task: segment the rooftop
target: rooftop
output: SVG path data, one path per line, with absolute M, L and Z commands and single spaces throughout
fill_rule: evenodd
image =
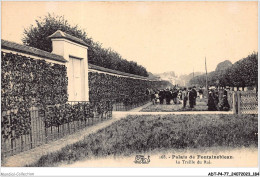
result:
M 48 37 L 48 38 L 52 39 L 53 38 L 55 39 L 60 38 L 64 38 L 74 42 L 82 45 L 85 46 L 89 47 L 89 45 L 82 40 L 78 38 L 64 32 L 60 30 L 57 30 L 57 31 Z
M 52 60 L 64 63 L 68 61 L 64 59 L 63 56 L 58 55 L 44 51 L 39 49 L 24 45 L 13 42 L 12 42 L 5 40 L 1 39 L 1 48 L 3 49 L 7 49 L 12 50 L 18 52 L 22 52 L 27 54 L 32 55 L 39 57 L 41 57 Z
M 88 66 L 89 69 L 93 69 L 96 70 L 110 73 L 115 74 L 126 76 L 131 77 L 142 79 L 149 80 L 149 78 L 147 77 L 145 77 L 137 75 L 132 74 L 119 71 L 110 69 L 95 65 L 89 63 Z

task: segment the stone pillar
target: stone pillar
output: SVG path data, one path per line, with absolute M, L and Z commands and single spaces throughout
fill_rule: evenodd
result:
M 53 49 L 52 53 L 63 56 L 68 62 L 66 64 L 67 69 L 68 85 L 68 101 L 89 101 L 89 95 L 88 72 L 88 46 L 85 42 L 80 39 L 65 33 L 59 30 L 53 34 L 49 37 L 52 41 L 52 45 Z

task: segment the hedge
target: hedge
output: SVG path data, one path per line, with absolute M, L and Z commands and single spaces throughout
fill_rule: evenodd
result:
M 68 81 L 67 76 L 67 71 L 65 66 L 57 64 L 48 63 L 44 60 L 38 60 L 19 55 L 17 54 L 1 52 L 2 59 L 1 62 L 1 112 L 2 116 L 1 118 L 2 136 L 5 138 L 11 137 L 12 138 L 16 138 L 22 135 L 30 133 L 31 123 L 30 108 L 36 106 L 45 109 L 49 105 L 63 104 L 67 102 L 68 99 L 67 90 Z
M 96 100 L 95 101 L 107 100 L 119 102 L 125 102 L 127 99 L 130 103 L 132 102 L 136 102 L 136 98 L 140 98 L 142 96 L 146 94 L 146 88 L 155 90 L 168 87 L 168 86 L 172 86 L 169 82 L 165 81 L 153 81 L 137 79 L 123 77 L 112 75 L 101 73 L 89 72 L 89 87 L 90 101 Z

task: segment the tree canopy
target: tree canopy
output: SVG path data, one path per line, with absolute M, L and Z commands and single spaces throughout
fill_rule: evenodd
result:
M 49 14 L 44 17 L 40 17 L 35 20 L 36 26 L 32 25 L 25 29 L 24 29 L 22 41 L 26 45 L 50 52 L 52 51 L 52 47 L 51 40 L 47 38 L 49 36 L 58 30 L 60 30 L 71 35 L 81 39 L 89 45 L 88 56 L 89 63 L 103 67 L 124 72 L 132 74 L 139 75 L 147 77 L 148 73 L 146 69 L 142 66 L 137 64 L 137 63 L 132 61 L 128 61 L 120 56 L 117 52 L 110 48 L 103 48 L 101 43 L 93 41 L 93 39 L 87 35 L 86 31 L 82 29 L 77 25 L 74 26 L 70 25 L 68 21 L 62 16 L 57 16 L 53 14 Z
M 236 62 L 228 67 L 225 67 L 225 69 L 219 69 L 219 68 L 212 72 L 208 73 L 208 85 L 217 86 L 227 86 L 238 87 L 257 86 L 258 84 L 258 53 L 252 53 L 252 54 Z M 206 75 L 204 74 L 199 76 L 198 76 L 191 79 L 189 84 L 192 85 L 205 86 L 206 80 Z
M 215 71 L 221 71 L 226 69 L 230 67 L 231 65 L 232 67 L 232 63 L 228 60 L 226 60 L 224 61 L 219 63 L 216 68 Z

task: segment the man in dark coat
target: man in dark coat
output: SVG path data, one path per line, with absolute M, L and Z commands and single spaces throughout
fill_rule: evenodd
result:
M 159 92 L 159 96 L 160 104 L 163 104 L 164 96 L 164 90 L 160 90 Z
M 188 98 L 188 93 L 185 87 L 182 92 L 183 104 L 183 108 L 185 109 Z
M 193 92 L 193 105 L 196 105 L 196 101 L 197 95 L 196 87 L 194 86 L 191 91 Z
M 147 87 L 146 91 L 146 95 L 150 95 L 150 91 Z
M 191 88 L 189 88 L 188 95 L 189 102 L 190 108 L 194 108 L 194 93 Z
M 178 97 L 177 89 L 174 89 L 173 94 L 172 92 L 172 96 L 174 104 L 177 104 L 177 95 Z
M 217 111 L 219 108 L 218 106 L 219 102 L 219 95 L 218 91 L 215 91 L 214 97 L 215 95 L 214 99 Z
M 150 92 L 151 96 L 151 100 L 153 103 L 154 105 L 155 101 L 155 93 L 152 89 Z
M 165 93 L 166 103 L 167 104 L 169 105 L 170 103 L 171 97 L 171 93 L 169 89 L 166 89 Z

